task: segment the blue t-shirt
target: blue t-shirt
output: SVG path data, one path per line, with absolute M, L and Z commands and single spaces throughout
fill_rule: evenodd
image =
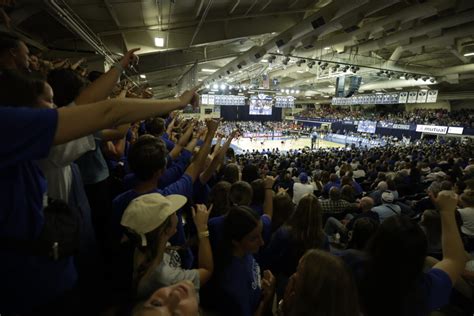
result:
M 165 132 L 160 138 L 164 141 L 165 144 L 168 151 L 174 150 L 173 149 L 175 145 L 174 142 L 169 139 L 169 135 Z
M 449 302 L 453 285 L 447 273 L 440 269 L 432 268 L 428 272 L 422 273 L 418 285 L 424 296 L 424 301 L 427 313 L 447 305 Z M 367 256 L 362 252 L 354 250 L 345 250 L 334 254 L 340 256 L 351 270 L 354 275 L 356 280 L 365 280 L 366 264 Z M 411 306 L 406 309 L 413 310 L 420 310 L 419 315 L 425 315 L 421 311 L 422 306 Z
M 226 215 L 223 215 L 212 218 L 208 221 L 208 228 L 210 235 L 210 242 L 214 254 L 218 249 L 219 243 L 222 241 L 224 232 L 224 221 Z M 260 217 L 262 222 L 262 237 L 266 245 L 271 237 L 271 218 L 265 214 Z
M 181 153 L 181 154 L 177 159 L 173 161 L 170 159 L 167 161 L 171 161 L 170 165 L 166 169 L 160 177 L 158 183 L 158 188 L 162 189 L 175 182 L 182 176 L 186 169 L 189 163 L 190 158 L 192 157 L 192 153 L 184 148 Z
M 110 235 L 111 241 L 120 242 L 121 239 L 124 232 L 124 227 L 120 224 L 122 216 L 130 202 L 142 194 L 139 193 L 134 190 L 129 190 L 119 195 L 113 200 L 112 207 L 112 214 L 111 216 L 108 234 Z M 192 197 L 193 182 L 191 176 L 185 174 L 176 182 L 170 185 L 162 190 L 157 188 L 147 193 L 159 193 L 165 196 L 175 194 L 179 194 L 185 196 L 189 199 Z M 181 217 L 181 212 L 178 212 L 178 218 L 177 235 L 182 237 L 182 242 L 184 245 L 185 237 Z
M 58 117 L 56 110 L 21 108 L 0 107 L 0 120 L 2 143 L 0 150 L 0 219 L 0 237 L 7 237 L 25 240 L 37 238 L 43 227 L 44 218 L 42 209 L 47 187 L 45 178 L 34 160 L 39 160 L 47 157 L 53 141 L 56 130 Z M 0 313 L 26 313 L 38 306 L 49 303 L 60 296 L 67 290 L 73 288 L 76 282 L 77 276 L 72 257 L 55 262 L 46 257 L 32 256 L 0 250 Z
M 217 302 L 217 306 L 219 311 L 219 315 L 253 316 L 261 300 L 262 293 L 261 288 L 261 277 L 260 268 L 257 262 L 251 254 L 247 254 L 242 258 L 233 256 L 230 264 L 226 267 L 218 281 Z
M 298 249 L 297 245 L 292 239 L 288 227 L 284 226 L 281 227 L 274 233 L 268 246 L 261 255 L 262 259 L 261 261 L 264 269 L 270 269 L 275 275 L 282 274 L 288 277 L 295 273 L 301 256 L 304 254 L 305 250 Z M 320 249 L 328 251 L 330 250 L 329 241 L 326 235 L 324 235 L 324 239 Z

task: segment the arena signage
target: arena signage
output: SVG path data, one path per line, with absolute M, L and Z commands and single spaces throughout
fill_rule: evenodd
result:
M 448 130 L 448 127 L 446 126 L 442 126 L 424 125 L 417 125 L 416 127 L 416 131 L 418 132 L 436 134 L 446 134 Z
M 463 133 L 464 128 L 462 127 L 449 127 L 448 132 L 448 134 L 455 134 L 462 135 Z

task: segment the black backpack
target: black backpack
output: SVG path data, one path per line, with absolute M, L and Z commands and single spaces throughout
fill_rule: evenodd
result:
M 60 260 L 78 253 L 80 241 L 80 235 L 81 219 L 77 210 L 71 207 L 65 202 L 61 200 L 48 198 L 48 206 L 43 210 L 45 219 L 43 228 L 37 240 L 19 240 L 11 238 L 0 238 L 0 249 L 22 254 L 38 256 L 45 256 L 55 260 Z

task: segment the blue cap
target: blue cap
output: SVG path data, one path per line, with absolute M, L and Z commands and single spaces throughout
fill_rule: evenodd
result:
M 305 172 L 301 172 L 303 173 L 300 173 L 299 178 L 301 183 L 307 183 L 308 181 L 308 176 Z

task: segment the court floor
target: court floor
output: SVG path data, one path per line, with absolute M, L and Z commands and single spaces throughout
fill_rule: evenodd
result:
M 258 150 L 258 151 L 270 149 L 272 150 L 277 148 L 281 151 L 285 151 L 301 149 L 307 147 L 311 148 L 311 138 L 308 137 L 295 139 L 289 138 L 275 138 L 274 140 L 261 138 L 256 139 L 244 138 L 242 137 L 233 141 L 231 145 L 237 153 L 241 153 L 245 150 Z M 316 148 L 337 148 L 344 147 L 344 145 L 336 143 L 323 140 L 318 140 L 316 144 Z

